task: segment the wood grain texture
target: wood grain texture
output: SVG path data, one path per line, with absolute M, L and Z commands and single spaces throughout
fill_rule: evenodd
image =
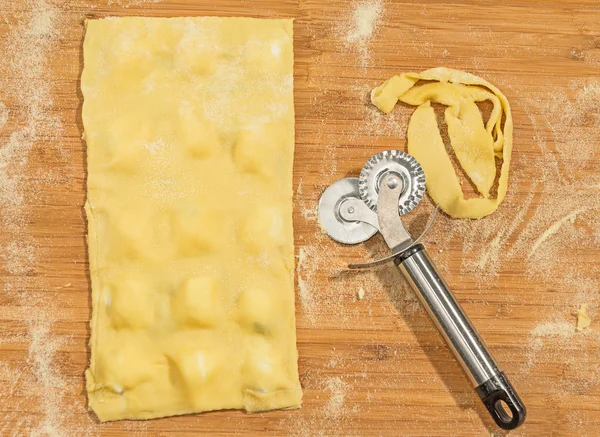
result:
M 563 263 L 543 258 L 533 266 L 522 250 L 494 261 L 481 261 L 493 274 L 471 268 L 485 252 L 470 248 L 468 241 L 482 242 L 474 233 L 487 229 L 489 249 L 508 221 L 516 223 L 501 251 L 529 245 L 554 221 L 549 219 L 528 231 L 547 205 L 559 204 L 563 192 L 548 193 L 545 169 L 553 168 L 576 187 L 596 178 L 600 155 L 592 149 L 585 160 L 560 149 L 569 135 L 583 135 L 587 146 L 598 140 L 598 106 L 570 132 L 559 129 L 561 105 L 573 101 L 585 82 L 600 76 L 600 6 L 596 0 L 418 1 L 384 1 L 383 17 L 368 46 L 369 59 L 362 64 L 359 53 L 339 38 L 348 24 L 353 3 L 344 1 L 238 1 L 170 0 L 154 2 L 55 1 L 61 12 L 61 32 L 47 49 L 46 76 L 53 96 L 46 111 L 60 121 L 61 131 L 37 135 L 20 180 L 25 199 L 19 226 L 0 229 L 0 422 L 0 435 L 136 435 L 401 436 L 488 436 L 498 432 L 424 311 L 418 308 L 393 267 L 351 276 L 341 271 L 343 264 L 384 253 L 383 241 L 376 237 L 361 247 L 338 246 L 322 234 L 313 215 L 322 189 L 341 177 L 357 174 L 366 160 L 377 151 L 405 147 L 405 122 L 411 109 L 399 106 L 393 126 L 368 108 L 368 90 L 396 73 L 443 66 L 472 71 L 498 86 L 512 103 L 515 131 L 511 188 L 495 219 L 475 225 L 439 218 L 426 242 L 454 292 L 529 408 L 526 424 L 510 436 L 600 436 L 600 327 L 593 321 L 591 334 L 536 337 L 536 327 L 551 322 L 576 323 L 572 314 L 585 297 L 593 311 L 597 306 L 600 252 L 595 223 L 575 222 L 578 239 L 562 249 Z M 239 412 L 219 412 L 141 422 L 120 422 L 101 425 L 87 409 L 83 375 L 89 358 L 90 291 L 82 208 L 85 194 L 85 145 L 82 141 L 80 76 L 82 64 L 83 19 L 114 15 L 174 16 L 202 15 L 294 18 L 296 132 L 294 221 L 296 249 L 303 259 L 297 270 L 306 294 L 297 303 L 299 364 L 305 399 L 300 410 L 249 415 Z M 25 104 L 5 87 L 0 97 L 12 115 L 1 131 L 2 148 L 28 121 L 23 108 Z M 27 12 L 23 2 L 7 1 L 1 8 L 0 33 L 4 41 Z M 30 245 L 35 261 L 25 272 L 11 266 L 9 253 L 15 242 Z M 596 190 L 577 198 L 583 207 L 595 208 Z M 360 286 L 367 292 L 364 301 L 355 299 Z M 429 200 L 421 211 L 431 211 Z M 19 80 L 7 73 L 4 80 Z

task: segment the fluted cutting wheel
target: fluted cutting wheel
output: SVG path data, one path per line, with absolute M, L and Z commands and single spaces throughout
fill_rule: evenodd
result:
M 361 171 L 359 178 L 358 187 L 361 198 L 373 211 L 377 211 L 377 205 L 380 182 L 385 175 L 392 173 L 397 175 L 403 183 L 403 189 L 399 199 L 399 214 L 403 215 L 409 212 L 419 204 L 423 197 L 425 192 L 425 176 L 421 166 L 414 157 L 402 151 L 396 150 L 390 150 L 388 151 L 380 152 L 369 159 Z

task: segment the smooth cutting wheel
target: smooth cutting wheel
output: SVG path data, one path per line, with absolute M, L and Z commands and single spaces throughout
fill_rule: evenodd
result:
M 346 220 L 341 216 L 340 211 L 342 204 L 350 200 L 356 199 L 360 200 L 360 195 L 358 189 L 358 178 L 346 178 L 335 182 L 326 189 L 319 200 L 318 212 L 319 222 L 326 233 L 333 239 L 338 242 L 346 244 L 355 244 L 363 242 L 367 240 L 377 233 L 378 229 L 367 223 L 358 221 L 352 221 Z
M 423 198 L 425 191 L 425 176 L 421 165 L 410 155 L 404 152 L 397 150 L 389 150 L 377 154 L 370 158 L 365 165 L 360 173 L 358 185 L 360 196 L 367 206 L 376 212 L 380 182 L 384 176 L 392 173 L 398 176 L 403 186 L 399 201 L 398 211 L 400 215 L 404 215 L 416 207 Z

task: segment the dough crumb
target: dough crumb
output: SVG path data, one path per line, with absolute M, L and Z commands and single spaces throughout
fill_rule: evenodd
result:
M 363 287 L 360 287 L 357 292 L 357 298 L 359 301 L 363 299 L 365 295 L 365 291 Z
M 430 198 L 445 212 L 453 218 L 481 218 L 494 212 L 505 197 L 508 187 L 508 170 L 512 148 L 512 117 L 509 104 L 505 96 L 493 85 L 479 77 L 463 71 L 442 67 L 437 67 L 418 73 L 402 73 L 389 79 L 371 91 L 371 102 L 384 113 L 390 113 L 399 101 L 408 105 L 417 107 L 411 116 L 408 129 L 408 151 L 421 165 L 427 179 L 426 187 Z M 482 198 L 465 198 L 460 182 L 442 139 L 438 118 L 431 104 L 443 102 L 454 108 L 460 107 L 460 111 L 446 112 L 444 119 L 448 127 L 448 134 L 461 167 Z M 475 101 L 493 101 L 493 114 L 484 126 L 480 110 Z M 495 197 L 489 197 L 498 171 L 495 161 L 501 156 L 503 160 Z M 462 100 L 461 93 L 470 96 L 469 100 Z M 494 138 L 493 132 L 498 132 L 498 138 Z M 506 123 L 502 128 L 503 117 Z M 422 81 L 430 81 L 425 85 Z
M 582 304 L 579 309 L 577 313 L 577 321 L 576 330 L 580 332 L 583 331 L 588 328 L 591 324 L 591 319 L 587 313 L 587 304 Z

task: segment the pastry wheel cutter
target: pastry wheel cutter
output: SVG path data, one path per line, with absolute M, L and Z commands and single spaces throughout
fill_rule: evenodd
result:
M 437 208 L 432 215 L 422 235 L 414 240 L 404 226 L 400 217 L 413 209 L 419 204 L 425 193 L 425 176 L 421 165 L 409 154 L 395 149 L 377 154 L 367 161 L 358 178 L 351 177 L 339 180 L 328 187 L 321 196 L 318 210 L 319 220 L 326 233 L 336 241 L 346 244 L 363 243 L 379 231 L 391 250 L 391 255 L 377 261 L 349 264 L 350 269 L 367 268 L 392 259 L 409 283 L 455 356 L 497 425 L 504 429 L 514 429 L 524 422 L 526 414 L 526 408 L 504 373 L 499 367 L 445 282 L 439 274 L 420 241 L 434 219 Z

